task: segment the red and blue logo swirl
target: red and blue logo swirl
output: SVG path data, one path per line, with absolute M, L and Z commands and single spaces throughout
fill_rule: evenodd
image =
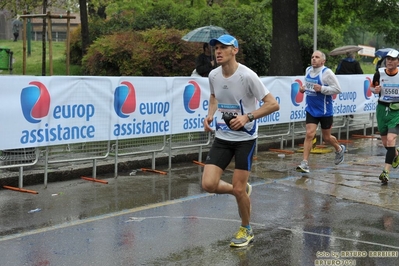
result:
M 119 86 L 115 89 L 114 96 L 114 109 L 117 115 L 122 118 L 127 118 L 130 114 L 134 112 L 136 108 L 136 95 L 134 86 L 129 82 L 125 81 L 123 81 L 120 86 Z
M 47 116 L 49 112 L 50 104 L 50 95 L 45 85 L 37 81 L 33 81 L 28 84 L 31 85 L 22 89 L 20 98 L 22 111 L 25 118 L 28 122 L 33 123 L 39 123 L 43 117 Z
M 198 109 L 200 105 L 200 101 L 201 93 L 200 87 L 197 82 L 193 81 L 189 81 L 185 88 L 183 95 L 183 104 L 186 111 L 186 112 L 191 113 L 189 114 L 194 113 L 196 109 Z
M 294 106 L 299 106 L 303 101 L 304 97 L 304 93 L 302 93 L 299 91 L 301 86 L 303 85 L 301 80 L 297 79 L 291 85 L 291 101 Z
M 363 90 L 365 99 L 369 100 L 373 94 L 370 88 L 371 86 L 372 81 L 371 80 L 369 77 L 366 77 L 366 80 L 364 82 L 364 86 Z

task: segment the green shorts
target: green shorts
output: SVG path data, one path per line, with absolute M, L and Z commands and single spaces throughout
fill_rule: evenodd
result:
M 391 132 L 395 132 L 396 134 L 396 130 L 392 131 L 392 130 L 396 128 L 399 123 L 399 110 L 393 110 L 388 107 L 381 104 L 377 104 L 376 114 L 377 118 L 378 128 L 380 135 L 387 135 L 388 131 Z

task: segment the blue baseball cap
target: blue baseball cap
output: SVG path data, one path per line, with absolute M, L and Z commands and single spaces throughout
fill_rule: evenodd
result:
M 234 48 L 238 48 L 238 42 L 235 37 L 234 37 L 230 35 L 221 35 L 219 38 L 215 39 L 211 39 L 209 43 L 210 43 L 211 46 L 215 46 L 217 42 L 219 42 L 225 45 L 230 45 L 236 47 Z

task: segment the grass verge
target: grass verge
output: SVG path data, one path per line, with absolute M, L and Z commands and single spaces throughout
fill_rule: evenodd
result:
M 26 75 L 42 76 L 42 58 L 43 50 L 42 41 L 32 41 L 30 47 L 31 52 L 30 55 L 26 57 Z M 0 55 L 2 50 L 9 49 L 13 54 L 13 65 L 12 74 L 17 75 L 23 75 L 23 43 L 21 39 L 16 42 L 9 40 L 0 40 Z M 53 75 L 66 75 L 66 49 L 65 42 L 52 42 L 52 53 L 53 71 Z M 46 75 L 50 75 L 49 64 L 49 43 L 46 41 Z M 80 66 L 70 65 L 70 75 L 81 75 L 81 70 Z M 5 75 L 11 74 L 9 70 L 3 70 L 0 74 Z M 4 58 L 0 56 L 0 60 L 4 60 Z M 25 50 L 28 51 L 28 45 Z

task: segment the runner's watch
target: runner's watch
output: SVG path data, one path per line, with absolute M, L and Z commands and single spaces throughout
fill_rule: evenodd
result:
M 251 122 L 255 119 L 253 114 L 252 113 L 248 113 L 247 115 L 249 119 L 249 122 Z

